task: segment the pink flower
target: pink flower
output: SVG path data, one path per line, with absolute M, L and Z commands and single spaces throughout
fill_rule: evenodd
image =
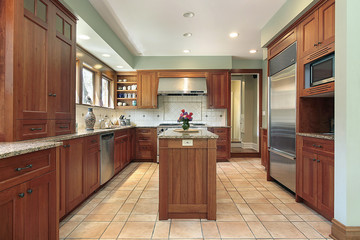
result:
M 181 112 L 184 113 L 185 111 L 185 109 L 182 109 Z
M 194 114 L 191 112 L 188 114 L 191 116 Z

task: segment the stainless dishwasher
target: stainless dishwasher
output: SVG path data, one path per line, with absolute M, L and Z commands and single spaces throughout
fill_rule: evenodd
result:
M 101 148 L 100 169 L 101 170 L 100 175 L 100 185 L 102 185 L 105 183 L 114 176 L 114 133 L 107 133 L 109 134 L 105 134 L 101 135 L 101 139 L 100 144 Z

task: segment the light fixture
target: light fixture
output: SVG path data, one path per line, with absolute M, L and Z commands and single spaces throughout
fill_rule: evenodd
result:
M 253 54 L 257 52 L 257 50 L 255 49 L 251 49 L 253 50 L 248 51 Z
M 184 33 L 183 36 L 186 37 L 191 37 L 192 35 L 192 33 L 188 32 L 186 33 Z
M 124 67 L 122 66 L 118 65 L 120 66 L 116 66 L 117 68 L 122 69 Z
M 109 54 L 102 54 L 102 56 L 107 58 L 112 56 Z
M 91 38 L 89 36 L 85 35 L 78 35 L 78 38 L 82 40 L 88 40 Z
M 230 39 L 231 38 L 235 38 L 239 36 L 239 33 L 235 32 L 233 32 L 229 34 Z
M 85 55 L 83 53 L 79 52 L 77 52 L 76 55 L 78 57 L 83 57 Z
M 95 69 L 101 69 L 102 67 L 102 65 L 98 64 L 97 64 L 93 66 Z
M 192 12 L 187 12 L 182 15 L 187 18 L 191 18 L 195 16 L 196 15 Z
M 190 50 L 186 49 L 182 51 L 185 53 L 190 53 Z

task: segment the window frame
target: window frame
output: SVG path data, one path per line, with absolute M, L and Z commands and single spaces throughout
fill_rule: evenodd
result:
M 92 106 L 96 106 L 95 101 L 95 95 L 96 90 L 95 85 L 96 71 L 95 71 L 91 68 L 87 66 L 87 64 L 83 62 L 82 64 L 81 71 L 81 79 L 80 77 L 81 85 L 81 104 L 83 105 Z M 92 78 L 93 89 L 92 104 L 84 103 L 84 95 L 83 97 L 84 89 L 84 75 L 83 73 L 84 69 L 89 71 L 93 73 L 93 80 Z
M 100 83 L 101 81 L 100 87 L 100 91 L 101 107 L 107 108 L 111 108 L 110 104 L 111 102 L 111 85 L 113 80 L 106 75 L 107 74 L 101 73 Z M 104 106 L 103 97 L 103 84 L 102 86 L 103 80 L 107 81 L 108 85 L 108 93 L 107 106 Z

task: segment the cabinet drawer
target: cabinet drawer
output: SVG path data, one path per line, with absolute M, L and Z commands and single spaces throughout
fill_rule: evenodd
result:
M 118 130 L 120 131 L 116 131 L 115 134 L 115 138 L 118 138 L 119 137 L 128 135 L 128 131 L 126 130 Z
M 56 121 L 55 124 L 55 135 L 59 135 L 70 134 L 71 132 L 71 122 L 72 124 L 71 120 L 65 120 L 61 121 Z
M 326 140 L 314 138 L 304 137 L 303 140 L 303 147 L 314 150 L 319 151 L 323 151 L 331 153 L 335 152 L 334 151 L 334 142 L 330 140 Z
M 222 135 L 227 134 L 227 128 L 215 128 L 214 131 L 214 133 L 218 135 Z
M 40 138 L 47 137 L 48 133 L 49 125 L 47 120 L 19 120 L 17 121 L 18 129 L 18 140 L 24 140 L 36 138 Z
M 138 144 L 137 151 L 136 155 L 138 159 L 152 159 L 153 151 L 152 146 L 140 145 L 139 146 Z
M 7 188 L 26 181 L 51 171 L 55 170 L 56 152 L 55 148 L 50 149 L 22 155 L 8 158 L 0 160 L 0 191 Z
M 96 136 L 91 136 L 86 138 L 86 143 L 87 149 L 98 146 L 100 145 L 99 136 L 100 135 L 94 135 Z

